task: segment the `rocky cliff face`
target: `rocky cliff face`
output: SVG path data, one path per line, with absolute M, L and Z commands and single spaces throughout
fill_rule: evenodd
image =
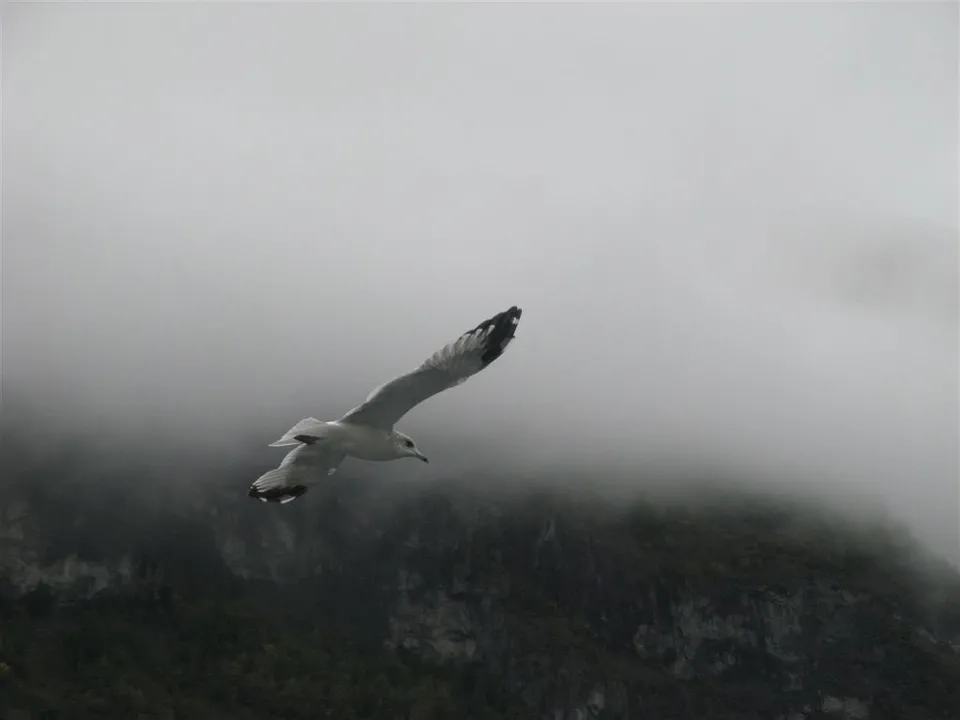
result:
M 125 597 L 178 614 L 207 597 L 249 601 L 250 612 L 299 634 L 344 638 L 369 657 L 389 658 L 443 683 L 442 700 L 406 699 L 356 717 L 520 717 L 559 720 L 614 718 L 751 718 L 795 720 L 806 718 L 960 718 L 960 582 L 946 570 L 934 581 L 918 572 L 924 556 L 899 534 L 878 526 L 854 531 L 809 510 L 741 496 L 718 497 L 698 505 L 637 503 L 631 506 L 541 492 L 514 494 L 455 483 L 395 486 L 343 475 L 327 490 L 282 507 L 250 502 L 235 484 L 208 484 L 204 493 L 150 494 L 109 480 L 92 492 L 89 478 L 38 484 L 39 469 L 8 468 L 0 517 L 0 566 L 7 608 L 44 627 L 66 613 Z M 0 658 L 10 677 L 0 679 L 20 705 L 9 712 L 37 712 L 45 706 L 28 687 L 44 670 L 34 668 L 32 679 L 16 669 L 25 662 L 0 635 Z M 252 717 L 300 717 L 295 709 L 277 710 L 260 694 L 263 705 Z M 250 663 L 261 662 L 278 643 L 265 641 L 252 649 Z M 204 717 L 189 710 L 171 710 L 170 717 Z M 40 595 L 49 607 L 35 611 Z M 486 701 L 473 697 L 483 685 Z

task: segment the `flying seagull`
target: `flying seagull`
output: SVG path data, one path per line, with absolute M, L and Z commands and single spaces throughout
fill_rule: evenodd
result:
M 384 461 L 410 457 L 429 462 L 410 437 L 394 429 L 395 423 L 416 405 L 444 390 L 457 386 L 495 361 L 512 341 L 522 313 L 520 308 L 514 306 L 484 321 L 432 355 L 413 371 L 397 377 L 373 390 L 364 402 L 334 422 L 323 422 L 311 417 L 301 420 L 269 447 L 295 446 L 277 467 L 258 478 L 251 486 L 248 495 L 266 502 L 291 502 L 337 469 L 346 456 L 373 461 Z

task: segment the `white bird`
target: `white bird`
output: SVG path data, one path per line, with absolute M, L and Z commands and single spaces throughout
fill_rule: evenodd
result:
M 301 420 L 269 447 L 296 445 L 286 456 L 278 467 L 260 476 L 251 486 L 248 495 L 266 502 L 291 502 L 337 469 L 346 456 L 373 461 L 385 461 L 408 457 L 428 461 L 410 437 L 394 429 L 394 424 L 415 406 L 432 396 L 462 383 L 495 361 L 512 341 L 522 312 L 520 308 L 514 306 L 484 321 L 432 355 L 413 371 L 397 377 L 373 390 L 364 402 L 334 422 L 323 422 L 311 417 Z

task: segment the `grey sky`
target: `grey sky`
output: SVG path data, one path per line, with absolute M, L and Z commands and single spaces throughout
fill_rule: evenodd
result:
M 766 482 L 823 487 L 888 504 L 942 551 L 957 552 L 958 497 L 957 378 L 957 4 L 859 3 L 372 5 L 8 4 L 3 17 L 3 366 L 5 390 L 19 386 L 37 401 L 72 399 L 125 427 L 177 426 L 204 439 L 247 428 L 262 429 L 264 445 L 304 415 L 335 418 L 376 384 L 410 367 L 461 331 L 514 302 L 525 308 L 518 341 L 494 368 L 411 412 L 401 425 L 435 461 L 469 438 L 481 459 L 508 457 L 519 466 L 625 463 L 638 459 L 732 458 Z

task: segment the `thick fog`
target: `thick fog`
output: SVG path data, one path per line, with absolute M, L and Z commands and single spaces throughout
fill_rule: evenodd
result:
M 335 420 L 377 384 L 409 368 L 477 322 L 515 303 L 525 310 L 516 341 L 498 362 L 465 384 L 416 408 L 400 423 L 433 462 L 416 471 L 439 477 L 457 464 L 554 472 L 590 485 L 611 468 L 641 486 L 643 463 L 716 467 L 719 477 L 887 508 L 943 553 L 958 554 L 958 12 L 952 3 L 482 4 L 23 4 L 7 5 L 3 18 L 3 383 L 7 423 L 12 398 L 26 399 L 52 429 L 64 424 L 95 431 L 105 440 L 131 432 L 227 446 L 236 437 L 261 449 L 304 415 Z M 375 467 L 386 481 L 404 471 L 400 462 Z

